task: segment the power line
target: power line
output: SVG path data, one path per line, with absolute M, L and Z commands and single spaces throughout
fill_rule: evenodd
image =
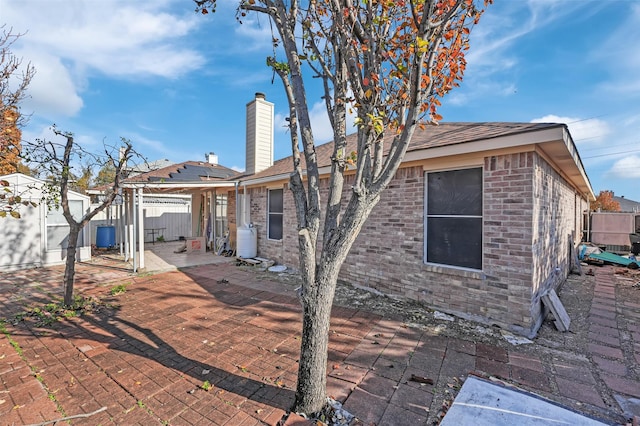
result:
M 623 151 L 614 153 L 610 153 L 597 155 L 586 157 L 582 157 L 582 159 L 587 159 L 601 157 L 617 155 L 633 153 L 640 152 L 640 148 L 635 150 Z
M 582 152 L 590 151 L 607 149 L 621 147 L 631 145 L 628 143 L 624 143 L 626 144 L 612 145 L 602 146 L 589 148 L 585 149 L 579 147 L 579 151 Z M 580 139 L 581 141 L 584 140 L 589 139 L 591 138 L 583 138 L 585 139 Z

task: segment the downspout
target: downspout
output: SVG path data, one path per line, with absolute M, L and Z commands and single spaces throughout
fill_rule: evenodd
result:
M 242 205 L 241 218 L 243 222 L 243 226 L 245 225 L 249 226 L 249 224 L 248 223 L 244 223 L 244 221 L 246 218 L 246 200 L 247 202 L 246 195 L 246 184 L 247 183 L 243 182 L 243 201 Z
M 236 231 L 239 225 L 239 181 L 235 181 L 235 207 L 236 213 L 235 211 L 236 221 Z
M 585 242 L 591 242 L 591 224 L 592 214 L 590 206 L 591 201 L 590 200 L 587 193 L 586 197 L 587 201 L 587 241 Z

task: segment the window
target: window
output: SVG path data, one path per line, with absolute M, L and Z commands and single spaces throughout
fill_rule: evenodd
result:
M 427 173 L 425 213 L 426 218 L 425 229 L 425 249 L 426 263 L 454 266 L 482 270 L 482 217 L 483 203 L 482 168 L 459 170 Z
M 62 206 L 58 209 L 52 209 L 48 212 L 46 220 L 47 238 L 46 246 L 48 250 L 62 249 L 66 249 L 68 245 L 69 227 L 63 215 Z M 80 220 L 83 215 L 83 206 L 81 200 L 69 200 L 69 205 L 70 211 L 75 220 Z M 79 232 L 77 246 L 83 246 L 83 231 Z
M 283 189 L 268 190 L 268 239 L 273 240 L 282 240 L 283 236 Z
M 221 237 L 226 233 L 228 229 L 227 208 L 227 194 L 216 194 L 215 199 L 215 223 L 214 234 L 216 238 Z

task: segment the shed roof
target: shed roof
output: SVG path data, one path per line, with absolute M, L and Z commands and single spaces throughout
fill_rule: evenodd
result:
M 134 176 L 124 182 L 187 182 L 217 180 L 226 180 L 236 177 L 239 173 L 231 169 L 221 165 L 195 161 L 188 161 L 171 165 Z

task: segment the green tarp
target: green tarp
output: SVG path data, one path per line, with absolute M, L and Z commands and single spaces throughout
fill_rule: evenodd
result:
M 632 263 L 636 263 L 640 267 L 640 261 L 634 260 L 608 252 L 603 252 L 598 254 L 594 253 L 588 255 L 589 258 L 603 261 L 609 263 L 611 263 L 623 266 L 627 266 Z

